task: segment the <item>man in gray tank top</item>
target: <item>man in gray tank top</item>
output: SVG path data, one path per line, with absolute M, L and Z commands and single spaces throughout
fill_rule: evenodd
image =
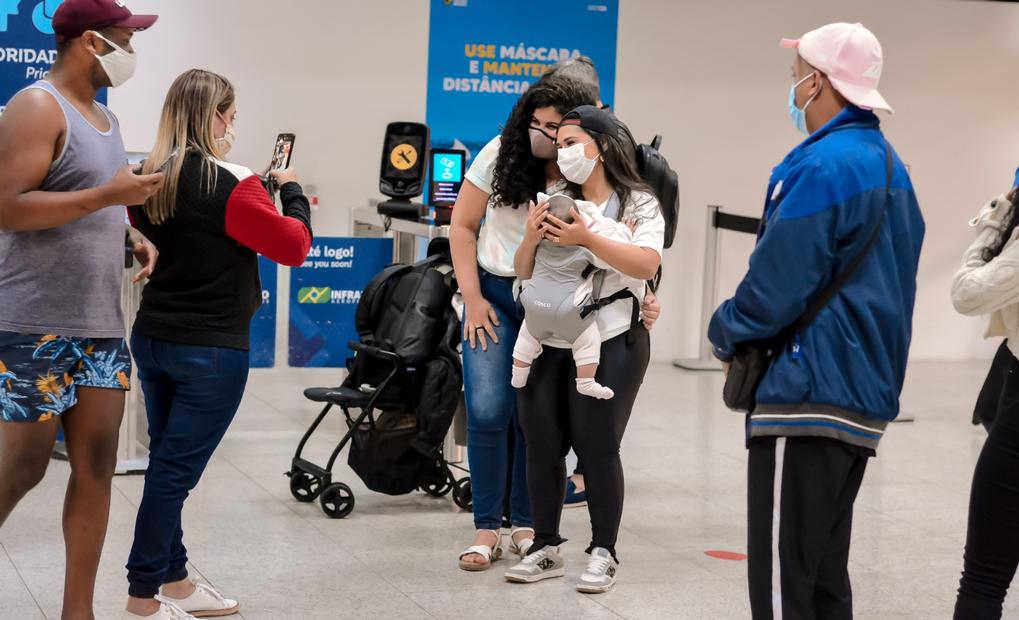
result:
M 127 164 L 116 117 L 95 100 L 97 89 L 122 84 L 132 73 L 135 59 L 130 41 L 135 31 L 152 25 L 155 16 L 135 16 L 116 0 L 65 0 L 54 16 L 58 53 L 48 80 L 36 83 L 13 97 L 0 120 L 0 527 L 22 497 L 43 478 L 61 419 L 73 473 L 68 484 L 63 524 L 68 555 L 62 617 L 92 618 L 93 590 L 108 519 L 112 475 L 130 368 L 120 304 L 125 242 L 131 244 L 148 274 L 155 262 L 155 248 L 136 231 L 127 227 L 124 205 L 141 204 L 161 187 L 163 174 L 137 176 Z

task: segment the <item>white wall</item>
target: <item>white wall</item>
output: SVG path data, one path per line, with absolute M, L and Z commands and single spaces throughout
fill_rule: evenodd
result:
M 1019 5 L 959 0 L 788 0 L 784 2 L 676 0 L 621 0 L 616 108 L 639 138 L 665 134 L 664 152 L 683 177 L 683 209 L 678 240 L 665 259 L 664 317 L 654 334 L 655 357 L 662 359 L 695 355 L 698 343 L 705 204 L 721 204 L 736 213 L 759 214 L 769 171 L 799 139 L 785 113 L 791 52 L 777 48 L 777 41 L 831 21 L 862 21 L 882 39 L 886 60 L 882 90 L 898 113 L 885 119 L 885 130 L 911 170 L 928 225 L 915 319 L 914 359 L 962 359 L 987 356 L 992 345 L 981 342 L 982 321 L 956 316 L 947 297 L 951 276 L 971 235 L 964 223 L 988 197 L 1006 190 L 1019 159 L 1019 89 L 1013 72 L 1019 57 Z M 224 73 L 239 90 L 239 139 L 232 159 L 256 168 L 265 165 L 276 132 L 288 130 L 299 134 L 295 160 L 305 182 L 317 185 L 323 205 L 315 215 L 316 234 L 346 234 L 349 208 L 377 196 L 377 169 L 384 125 L 391 120 L 424 120 L 427 59 L 428 4 L 426 0 L 300 0 L 288 4 L 263 0 L 133 0 L 131 10 L 160 12 L 161 22 L 135 39 L 141 58 L 138 76 L 109 99 L 121 119 L 129 150 L 146 150 L 151 144 L 163 95 L 175 75 L 195 65 Z M 723 244 L 722 294 L 732 293 L 745 267 L 752 240 L 729 235 Z
M 284 2 L 265 0 L 133 0 L 129 5 L 135 13 L 153 12 L 161 15 L 154 29 L 136 35 L 133 43 L 140 56 L 137 76 L 121 88 L 110 92 L 109 102 L 121 121 L 128 150 L 146 151 L 151 147 L 166 89 L 181 72 L 196 67 L 219 72 L 233 81 L 238 97 L 238 140 L 229 159 L 259 170 L 268 163 L 277 133 L 290 130 L 298 135 L 293 162 L 304 184 L 315 184 L 323 202 L 315 217 L 315 232 L 323 236 L 346 234 L 351 206 L 365 206 L 370 198 L 378 198 L 378 175 L 385 124 L 395 120 L 424 120 L 427 64 L 428 3 L 423 0 L 379 0 L 373 1 L 299 0 Z

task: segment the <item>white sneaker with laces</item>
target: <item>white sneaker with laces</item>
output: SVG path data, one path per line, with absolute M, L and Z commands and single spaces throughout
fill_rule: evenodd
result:
M 584 593 L 603 593 L 611 589 L 615 582 L 618 568 L 618 563 L 607 549 L 596 547 L 591 550 L 589 561 L 586 568 L 576 585 L 578 591 Z
M 176 599 L 160 594 L 156 598 L 164 603 L 168 603 L 197 618 L 228 616 L 237 613 L 239 609 L 238 601 L 226 598 L 209 585 L 196 582 L 193 582 L 196 588 L 194 592 L 185 599 Z
M 195 617 L 185 612 L 171 603 L 162 602 L 159 610 L 154 614 L 146 616 L 141 616 L 125 611 L 121 620 L 195 620 Z
M 526 556 L 517 564 L 504 573 L 505 580 L 517 583 L 532 583 L 546 579 L 565 576 L 564 562 L 559 553 L 558 547 L 547 546 Z

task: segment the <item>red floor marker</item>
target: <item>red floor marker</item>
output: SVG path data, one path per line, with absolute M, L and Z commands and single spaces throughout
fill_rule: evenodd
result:
M 746 554 L 720 550 L 705 550 L 705 555 L 718 559 L 734 561 L 742 561 L 748 559 Z

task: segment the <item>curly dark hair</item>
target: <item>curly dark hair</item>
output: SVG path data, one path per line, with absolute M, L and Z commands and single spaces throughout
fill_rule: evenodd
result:
M 537 193 L 546 190 L 545 160 L 534 157 L 531 150 L 529 132 L 534 110 L 545 107 L 553 107 L 562 115 L 581 105 L 594 105 L 590 88 L 575 80 L 552 75 L 544 77 L 528 89 L 517 101 L 502 131 L 501 143 L 493 176 L 493 197 L 496 205 L 518 208 L 534 199 Z

